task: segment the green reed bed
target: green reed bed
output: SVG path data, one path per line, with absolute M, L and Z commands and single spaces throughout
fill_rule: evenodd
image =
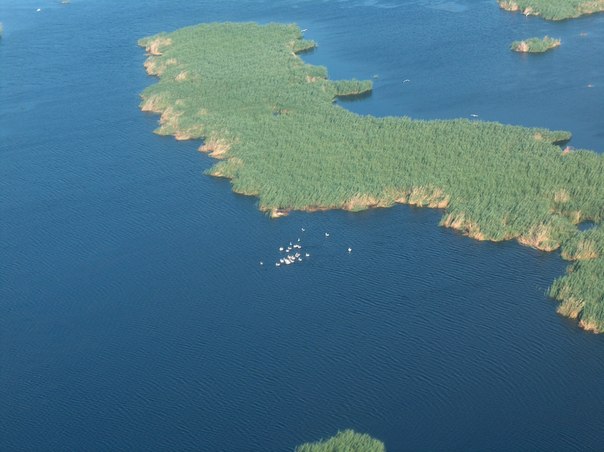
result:
M 514 41 L 511 45 L 511 50 L 522 53 L 543 53 L 560 46 L 561 44 L 561 40 L 546 36 L 543 38 L 531 38 L 524 40 L 518 41 Z
M 591 14 L 604 11 L 604 0 L 498 0 L 500 7 L 509 11 L 519 11 L 526 15 L 535 15 L 540 16 L 547 20 L 562 20 L 574 18 L 584 15 Z
M 384 444 L 380 441 L 366 434 L 361 434 L 357 433 L 352 430 L 345 430 L 326 440 L 312 443 L 306 443 L 295 448 L 295 452 L 386 452 Z
M 406 117 L 379 118 L 354 114 L 333 103 L 336 96 L 367 92 L 371 82 L 334 82 L 327 79 L 327 69 L 306 64 L 295 54 L 296 49 L 308 48 L 297 25 L 267 25 L 223 23 L 190 27 L 140 40 L 150 55 L 145 65 L 149 73 L 161 76 L 158 82 L 143 91 L 141 107 L 145 111 L 162 113 L 157 133 L 183 139 L 204 139 L 202 150 L 221 160 L 208 171 L 211 175 L 230 178 L 234 192 L 257 196 L 259 208 L 277 217 L 291 210 L 345 209 L 354 211 L 403 203 L 444 209 L 441 224 L 480 240 L 500 240 L 517 239 L 520 243 L 547 251 L 570 245 L 579 234 L 576 224 L 587 220 L 600 223 L 604 217 L 604 158 L 591 151 L 562 152 L 558 144 L 570 140 L 570 133 L 466 120 L 417 121 Z M 604 249 L 597 241 L 598 258 L 580 262 L 585 265 L 556 282 L 551 294 L 557 298 L 581 297 L 582 307 L 577 316 L 582 322 L 604 330 L 604 291 L 604 277 L 591 281 L 591 265 L 600 265 Z M 582 282 L 592 288 L 588 298 Z

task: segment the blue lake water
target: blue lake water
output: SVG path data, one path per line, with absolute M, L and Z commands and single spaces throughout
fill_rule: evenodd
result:
M 5 29 L 0 55 L 0 450 L 193 449 L 212 451 L 292 450 L 297 444 L 333 435 L 338 429 L 353 428 L 384 440 L 388 450 L 602 450 L 604 439 L 604 337 L 583 333 L 572 321 L 558 316 L 545 290 L 566 265 L 557 254 L 542 253 L 511 243 L 480 243 L 438 226 L 440 212 L 400 206 L 354 214 L 345 212 L 299 213 L 273 221 L 257 211 L 255 199 L 232 194 L 229 183 L 202 175 L 213 161 L 195 150 L 200 144 L 152 135 L 158 118 L 138 111 L 139 93 L 154 80 L 143 71 L 144 52 L 136 46 L 137 38 L 202 22 L 221 21 L 297 22 L 320 47 L 304 60 L 328 66 L 331 78 L 376 78 L 374 93 L 363 101 L 338 103 L 361 114 L 404 115 L 423 119 L 469 117 L 573 131 L 572 146 L 604 151 L 604 14 L 556 24 L 500 11 L 494 0 L 252 1 L 160 1 L 74 0 L 67 6 L 48 0 L 0 1 L 0 17 Z M 508 51 L 511 40 L 546 34 L 562 38 L 562 47 L 542 56 L 523 56 Z M 279 246 L 299 238 L 311 256 L 307 263 L 275 269 Z

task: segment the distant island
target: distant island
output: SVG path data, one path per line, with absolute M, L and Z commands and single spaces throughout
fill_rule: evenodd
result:
M 561 44 L 561 40 L 552 38 L 546 36 L 543 38 L 531 38 L 524 40 L 518 41 L 514 41 L 511 45 L 511 50 L 521 53 L 543 53 L 560 46 Z
M 326 440 L 310 443 L 306 443 L 295 448 L 295 452 L 386 452 L 384 443 L 366 434 L 357 433 L 352 430 L 345 430 Z
M 315 211 L 329 209 L 358 210 L 404 204 L 443 209 L 442 226 L 453 228 L 474 239 L 496 241 L 515 239 L 521 244 L 545 251 L 561 249 L 563 258 L 574 261 L 567 274 L 555 280 L 549 294 L 561 302 L 557 312 L 578 320 L 580 326 L 594 332 L 604 331 L 604 229 L 598 226 L 581 233 L 577 225 L 587 221 L 599 225 L 604 217 L 604 157 L 589 150 L 562 151 L 560 145 L 570 140 L 571 133 L 462 119 L 423 121 L 402 117 L 379 118 L 357 115 L 334 104 L 335 97 L 365 92 L 372 86 L 370 81 L 336 82 L 328 80 L 326 68 L 305 64 L 296 53 L 314 47 L 315 43 L 303 39 L 298 25 L 217 23 L 184 28 L 169 34 L 161 34 L 138 41 L 148 54 L 145 64 L 148 73 L 159 77 L 159 81 L 142 92 L 141 110 L 161 114 L 157 134 L 174 136 L 177 140 L 204 139 L 200 150 L 219 160 L 207 173 L 230 179 L 235 193 L 258 197 L 258 208 L 278 218 L 292 210 Z
M 540 16 L 547 20 L 562 20 L 575 18 L 586 15 L 604 11 L 604 0 L 498 0 L 500 7 L 508 11 L 517 12 L 521 12 L 527 16 L 530 15 Z

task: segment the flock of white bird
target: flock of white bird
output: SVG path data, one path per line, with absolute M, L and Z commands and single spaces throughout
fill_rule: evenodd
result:
M 282 265 L 290 265 L 297 262 L 302 262 L 303 258 L 301 253 L 302 247 L 300 238 L 298 238 L 296 243 L 289 242 L 289 246 L 285 247 L 279 247 L 279 253 L 285 253 L 274 265 L 278 267 Z M 304 253 L 306 258 L 310 257 L 310 253 Z
M 297 238 L 296 242 L 291 242 L 286 246 L 280 246 L 278 250 L 280 254 L 278 260 L 274 263 L 275 267 L 287 266 L 307 260 L 311 255 L 307 252 L 302 252 L 303 247 L 302 245 L 301 238 Z M 331 233 L 325 232 L 323 237 L 329 238 Z M 352 248 L 348 247 L 346 252 L 351 253 L 352 252 Z M 265 262 L 261 261 L 259 263 L 262 267 Z M 305 232 L 305 228 L 301 228 L 301 232 Z

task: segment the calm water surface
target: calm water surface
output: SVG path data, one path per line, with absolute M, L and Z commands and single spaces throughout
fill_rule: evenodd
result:
M 480 243 L 438 227 L 440 212 L 403 207 L 353 214 L 342 212 L 299 214 L 275 221 L 257 212 L 254 199 L 232 194 L 229 183 L 201 175 L 212 161 L 195 150 L 200 144 L 152 135 L 158 118 L 138 111 L 139 93 L 154 80 L 143 72 L 144 52 L 135 45 L 139 37 L 200 22 L 221 21 L 298 22 L 321 47 L 304 59 L 328 67 L 332 78 L 377 78 L 372 97 L 340 104 L 362 114 L 442 118 L 469 117 L 573 131 L 572 146 L 604 151 L 604 15 L 555 24 L 499 11 L 494 0 L 340 1 L 160 1 L 74 0 L 66 6 L 47 0 L 0 1 L 0 17 L 5 29 L 0 52 L 0 450 L 197 449 L 210 451 L 291 450 L 298 443 L 332 435 L 339 429 L 354 428 L 384 440 L 389 450 L 598 450 L 604 443 L 604 337 L 583 333 L 573 322 L 555 315 L 555 304 L 544 295 L 551 281 L 566 269 L 561 258 L 508 243 Z M 545 34 L 563 38 L 563 47 L 543 56 L 525 57 L 508 51 L 511 40 Z M 307 263 L 275 269 L 278 246 L 300 237 L 311 257 Z

